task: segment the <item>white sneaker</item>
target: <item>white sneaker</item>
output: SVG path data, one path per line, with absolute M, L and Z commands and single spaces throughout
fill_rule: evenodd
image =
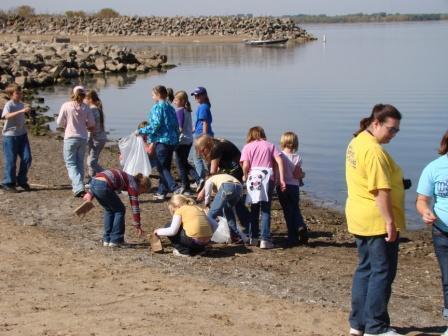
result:
M 107 242 L 103 241 L 103 247 L 109 247 L 109 242 Z
M 156 200 L 165 200 L 166 196 L 167 195 L 156 193 L 153 195 L 153 199 Z
M 364 336 L 404 336 L 404 335 L 397 333 L 395 329 L 389 328 L 389 330 L 387 332 L 379 334 L 371 334 L 365 333 Z
M 190 255 L 186 254 L 184 254 L 180 252 L 176 249 L 174 247 L 173 251 L 173 255 L 175 256 L 182 257 L 190 257 Z
M 260 239 L 254 238 L 249 238 L 249 245 L 252 246 L 258 246 L 259 240 Z
M 352 336 L 362 336 L 364 335 L 363 331 L 352 328 L 350 328 L 350 330 L 349 335 Z
M 263 249 L 270 249 L 274 248 L 274 244 L 270 241 L 266 240 L 261 240 L 260 244 L 260 248 Z

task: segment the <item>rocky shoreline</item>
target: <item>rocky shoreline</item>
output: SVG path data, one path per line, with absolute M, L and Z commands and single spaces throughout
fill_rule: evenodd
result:
M 176 37 L 207 36 L 234 36 L 249 37 L 255 39 L 264 39 L 287 38 L 298 41 L 306 41 L 315 39 L 310 33 L 296 25 L 292 19 L 267 17 L 233 16 L 187 17 L 138 17 L 122 16 L 111 18 L 104 18 L 93 16 L 68 17 L 63 15 L 36 15 L 25 17 L 12 15 L 0 17 L 0 34 L 18 34 L 74 36 L 78 35 L 91 36 L 155 36 Z

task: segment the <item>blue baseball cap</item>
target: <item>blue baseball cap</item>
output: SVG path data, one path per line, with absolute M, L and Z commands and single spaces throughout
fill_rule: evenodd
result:
M 191 96 L 201 95 L 203 94 L 207 94 L 207 92 L 205 88 L 203 87 L 197 87 L 191 94 Z

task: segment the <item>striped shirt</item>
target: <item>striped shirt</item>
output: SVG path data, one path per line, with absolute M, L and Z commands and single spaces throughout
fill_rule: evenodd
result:
M 134 225 L 139 226 L 141 221 L 138 197 L 138 186 L 133 177 L 125 172 L 117 169 L 108 169 L 96 174 L 96 177 L 101 177 L 106 179 L 108 185 L 112 190 L 119 191 L 127 191 L 130 201 L 134 223 Z

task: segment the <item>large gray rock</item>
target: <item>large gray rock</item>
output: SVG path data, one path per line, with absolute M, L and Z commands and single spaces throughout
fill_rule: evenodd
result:
M 105 59 L 101 57 L 102 58 L 97 58 L 95 61 L 95 66 L 98 71 L 103 71 L 107 68 L 106 67 Z

